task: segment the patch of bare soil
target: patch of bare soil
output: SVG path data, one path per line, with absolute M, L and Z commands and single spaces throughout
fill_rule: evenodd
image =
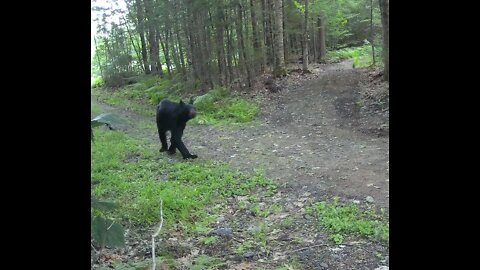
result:
M 306 75 L 296 74 L 283 79 L 283 89 L 277 93 L 264 95 L 265 99 L 259 121 L 236 129 L 204 126 L 189 126 L 186 131 L 185 139 L 195 153 L 200 153 L 201 158 L 225 160 L 236 167 L 247 170 L 259 167 L 265 168 L 268 175 L 295 195 L 308 191 L 318 198 L 335 195 L 350 199 L 362 200 L 369 196 L 373 197 L 377 205 L 388 209 L 389 172 L 388 159 L 389 148 L 388 127 L 388 100 L 377 100 L 375 94 L 388 91 L 387 86 L 371 89 L 372 82 L 371 74 L 366 70 L 352 69 L 348 61 L 333 65 L 321 65 L 313 69 L 313 74 Z

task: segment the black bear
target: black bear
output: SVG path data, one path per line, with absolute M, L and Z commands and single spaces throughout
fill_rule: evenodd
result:
M 181 100 L 178 104 L 167 99 L 163 99 L 157 106 L 156 113 L 156 120 L 158 132 L 162 147 L 161 146 L 160 152 L 168 151 L 169 154 L 175 154 L 177 147 L 184 159 L 192 158 L 193 160 L 199 156 L 190 154 L 182 140 L 183 132 L 186 126 L 187 121 L 188 121 L 196 116 L 196 111 L 193 105 L 193 101 L 192 99 L 188 105 Z M 170 131 L 171 135 L 171 143 L 170 148 L 168 148 L 166 136 L 166 131 Z

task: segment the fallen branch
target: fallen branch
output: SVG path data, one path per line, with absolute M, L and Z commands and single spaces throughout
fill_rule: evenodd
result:
M 161 207 L 160 211 L 160 215 L 161 221 L 158 229 L 154 235 L 152 235 L 152 255 L 153 265 L 152 269 L 155 270 L 156 268 L 155 251 L 155 237 L 157 237 L 161 230 L 163 225 L 163 201 L 164 200 L 160 199 Z

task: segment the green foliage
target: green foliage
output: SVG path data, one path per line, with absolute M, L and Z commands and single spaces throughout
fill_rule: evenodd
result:
M 104 85 L 104 82 L 101 76 L 97 76 L 99 77 L 92 78 L 91 87 L 95 88 Z
M 192 123 L 205 124 L 227 124 L 244 123 L 252 121 L 258 113 L 258 105 L 254 103 L 238 97 L 231 97 L 225 88 L 217 87 L 203 95 L 196 98 L 194 104 L 197 109 L 198 114 L 196 118 L 191 120 Z
M 206 211 L 206 206 L 224 202 L 226 197 L 236 195 L 247 195 L 253 192 L 260 192 L 261 196 L 267 196 L 276 188 L 272 181 L 266 178 L 260 170 L 255 175 L 245 175 L 231 169 L 227 164 L 212 161 L 172 162 L 167 158 L 158 159 L 158 147 L 149 143 L 129 137 L 122 132 L 97 130 L 100 134 L 96 144 L 92 146 L 92 162 L 91 177 L 98 182 L 92 189 L 93 195 L 104 200 L 114 198 L 119 206 L 114 213 L 124 220 L 135 224 L 152 225 L 158 222 L 159 217 L 160 197 L 164 203 L 163 210 L 167 228 L 174 222 L 180 222 L 185 225 L 185 229 L 194 230 L 197 225 L 199 229 L 213 220 Z
M 346 235 L 352 234 L 388 242 L 389 240 L 389 225 L 383 212 L 379 214 L 373 209 L 361 210 L 355 203 L 348 203 L 340 206 L 337 198 L 332 201 L 322 201 L 314 204 L 306 209 L 306 212 L 311 214 L 316 213 L 318 217 L 319 223 L 322 227 L 326 229 L 332 234 L 331 239 L 337 244 L 341 243 Z
M 206 236 L 208 237 L 204 237 L 200 240 L 203 244 L 208 245 L 214 244 L 218 241 L 218 237 L 216 236 Z
M 321 16 L 326 22 L 326 35 L 327 47 L 336 48 L 343 45 L 352 44 L 357 44 L 366 39 L 370 39 L 370 1 L 338 0 L 334 1 L 328 0 L 320 0 L 318 1 L 311 1 L 311 17 L 315 21 L 318 16 Z M 378 1 L 373 1 L 373 28 L 374 32 L 377 36 L 381 36 L 381 25 Z
M 373 64 L 372 51 L 371 45 L 364 45 L 360 47 L 353 47 L 332 51 L 327 52 L 327 58 L 333 61 L 338 61 L 344 59 L 353 59 L 353 68 L 359 68 L 371 66 Z M 379 65 L 381 61 L 381 47 L 376 47 L 375 50 L 376 61 Z
M 255 246 L 254 242 L 251 240 L 246 240 L 242 242 L 237 244 L 235 248 L 235 253 L 241 255 L 242 255 L 246 252 L 251 249 Z
M 190 270 L 199 270 L 214 269 L 218 269 L 218 268 L 226 265 L 227 264 L 220 259 L 221 258 L 211 257 L 207 255 L 201 255 L 197 257 L 196 257 L 193 262 L 191 268 L 190 266 Z
M 305 4 L 302 4 L 295 0 L 292 1 L 292 2 L 296 9 L 297 9 L 302 13 L 306 12 L 305 11 Z

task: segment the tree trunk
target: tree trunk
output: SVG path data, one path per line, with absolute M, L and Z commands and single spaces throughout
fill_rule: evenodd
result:
M 184 62 L 185 57 L 183 51 L 182 44 L 180 38 L 180 34 L 178 23 L 178 21 L 183 21 L 183 18 L 178 17 L 178 18 L 173 20 L 173 29 L 175 37 L 175 41 L 173 40 L 174 38 L 173 34 L 172 36 L 172 47 L 175 51 L 175 55 L 179 54 L 177 55 L 178 58 L 180 62 L 178 65 L 176 63 L 176 68 L 184 77 L 186 74 L 185 60 Z M 174 14 L 179 14 L 178 8 L 178 4 L 177 0 L 172 2 L 173 10 Z M 176 49 L 175 47 L 175 43 L 177 44 Z
M 323 61 L 326 55 L 326 47 L 325 32 L 326 34 L 325 27 L 325 20 L 324 18 L 320 16 L 317 20 L 318 32 L 319 42 L 318 40 L 319 51 L 318 58 L 318 62 Z
M 156 35 L 156 32 L 153 26 L 149 26 L 148 36 L 149 44 L 150 62 L 151 72 L 155 74 L 159 74 L 161 77 L 163 74 L 160 63 L 159 52 L 159 47 Z
M 147 20 L 148 34 L 149 47 L 151 72 L 159 75 L 163 77 L 162 67 L 160 62 L 159 47 L 157 35 L 159 34 L 156 30 L 156 20 L 154 12 L 154 7 L 151 0 L 144 0 L 145 8 L 145 15 Z
M 133 47 L 138 60 L 139 60 L 140 65 L 139 65 L 141 70 L 144 72 L 145 72 L 144 66 L 142 60 L 139 49 L 137 47 L 135 44 L 135 41 L 133 37 L 132 36 L 131 31 L 128 26 L 128 23 L 125 17 L 123 17 L 123 19 L 125 23 L 126 29 L 130 40 Z
M 373 64 L 374 66 L 376 62 L 375 57 L 374 39 L 373 22 L 373 0 L 370 0 L 370 41 L 372 49 L 372 58 Z
M 170 52 L 172 53 L 173 62 L 175 69 L 175 73 L 181 73 L 181 64 L 180 66 L 178 51 L 175 45 L 175 41 L 174 36 L 171 30 L 167 30 L 167 33 L 170 38 L 167 40 L 171 41 L 169 43 L 170 48 L 171 48 Z M 173 72 L 173 67 L 172 70 Z
M 137 29 L 139 33 L 141 44 L 141 49 L 142 59 L 144 67 L 145 74 L 149 74 L 151 71 L 148 64 L 148 60 L 146 44 L 145 35 L 145 25 L 144 8 L 142 4 L 142 0 L 136 0 L 135 3 L 136 4 L 137 16 L 138 23 L 137 24 Z
M 187 3 L 187 13 L 184 17 L 182 21 L 185 36 L 186 44 L 186 50 L 188 70 L 189 70 L 190 81 L 194 84 L 199 77 L 199 72 L 195 50 L 194 45 L 194 36 L 191 29 L 194 27 L 194 22 L 192 18 L 193 15 L 188 15 L 192 13 L 190 7 L 191 3 Z M 190 2 L 192 1 L 187 1 Z
M 102 66 L 99 54 L 98 53 L 99 51 L 97 45 L 96 37 L 94 36 L 95 53 L 97 60 L 98 65 L 100 70 L 101 77 L 105 79 Z
M 224 25 L 225 21 L 224 16 L 224 9 L 223 5 L 219 4 L 216 11 L 216 26 L 217 58 L 218 70 L 219 68 L 218 77 L 218 81 L 221 86 L 225 85 L 228 81 L 227 74 L 226 62 L 224 44 L 224 30 L 225 32 Z
M 180 60 L 181 68 L 181 72 L 184 76 L 186 74 L 186 70 L 185 57 L 183 52 L 183 48 L 181 43 L 180 38 L 179 32 L 176 32 L 176 38 L 178 51 Z
M 195 37 L 196 35 L 196 43 L 198 59 L 199 59 L 200 74 L 204 89 L 205 88 L 211 88 L 213 85 L 211 78 L 211 74 L 209 66 L 209 53 L 207 47 L 206 33 L 205 18 L 206 14 L 198 13 L 198 11 L 195 15 L 196 20 L 195 21 L 195 25 L 197 26 L 196 31 Z
M 231 31 L 227 24 L 226 28 L 227 38 L 227 51 L 226 56 L 228 73 L 227 84 L 233 81 L 234 74 L 233 73 L 233 59 L 232 55 L 234 51 L 232 42 Z
M 265 24 L 264 25 L 265 28 L 264 33 L 266 49 L 266 64 L 269 65 L 273 65 L 275 61 L 274 55 L 273 32 L 273 26 L 274 22 L 272 19 L 273 16 L 270 14 L 273 9 L 273 1 L 278 1 L 276 0 L 264 0 L 262 3 L 262 7 L 264 15 Z
M 287 23 L 286 9 L 286 5 L 285 1 L 287 0 L 282 0 L 282 13 L 283 21 L 282 25 L 283 29 L 283 40 L 284 54 L 284 58 L 285 62 L 288 62 L 289 57 L 288 52 L 288 36 L 286 27 Z
M 237 17 L 236 30 L 238 38 L 239 46 L 239 57 L 241 69 L 245 70 L 246 72 L 247 78 L 247 82 L 249 89 L 252 85 L 252 77 L 250 68 L 247 62 L 247 57 L 244 39 L 243 30 L 242 28 L 243 24 L 243 8 L 240 2 L 238 2 L 238 12 Z
M 304 21 L 303 44 L 303 56 L 302 54 L 303 62 L 303 71 L 304 73 L 308 72 L 308 26 L 308 10 L 309 0 L 305 0 L 305 8 Z
M 263 66 L 261 62 L 263 51 L 260 44 L 260 40 L 258 30 L 257 19 L 255 9 L 255 5 L 254 0 L 250 0 L 251 21 L 252 25 L 253 37 L 254 59 L 253 58 L 254 64 L 254 72 L 255 74 L 258 70 L 259 71 L 263 72 Z
M 158 37 L 158 41 L 159 41 L 162 48 L 163 53 L 165 58 L 167 68 L 168 78 L 171 78 L 171 61 L 169 56 L 168 39 L 167 33 L 166 36 L 165 34 L 166 38 L 165 42 L 162 41 L 161 35 L 158 29 L 157 28 Z
M 384 77 L 386 81 L 389 81 L 389 0 L 379 0 L 379 2 L 381 13 L 381 17 L 383 33 L 383 51 L 384 71 Z
M 274 76 L 277 77 L 285 76 L 286 74 L 285 63 L 284 59 L 283 36 L 283 21 L 282 4 L 282 0 L 273 0 L 274 8 L 273 7 L 274 13 L 275 22 L 274 33 L 274 48 L 275 59 Z

